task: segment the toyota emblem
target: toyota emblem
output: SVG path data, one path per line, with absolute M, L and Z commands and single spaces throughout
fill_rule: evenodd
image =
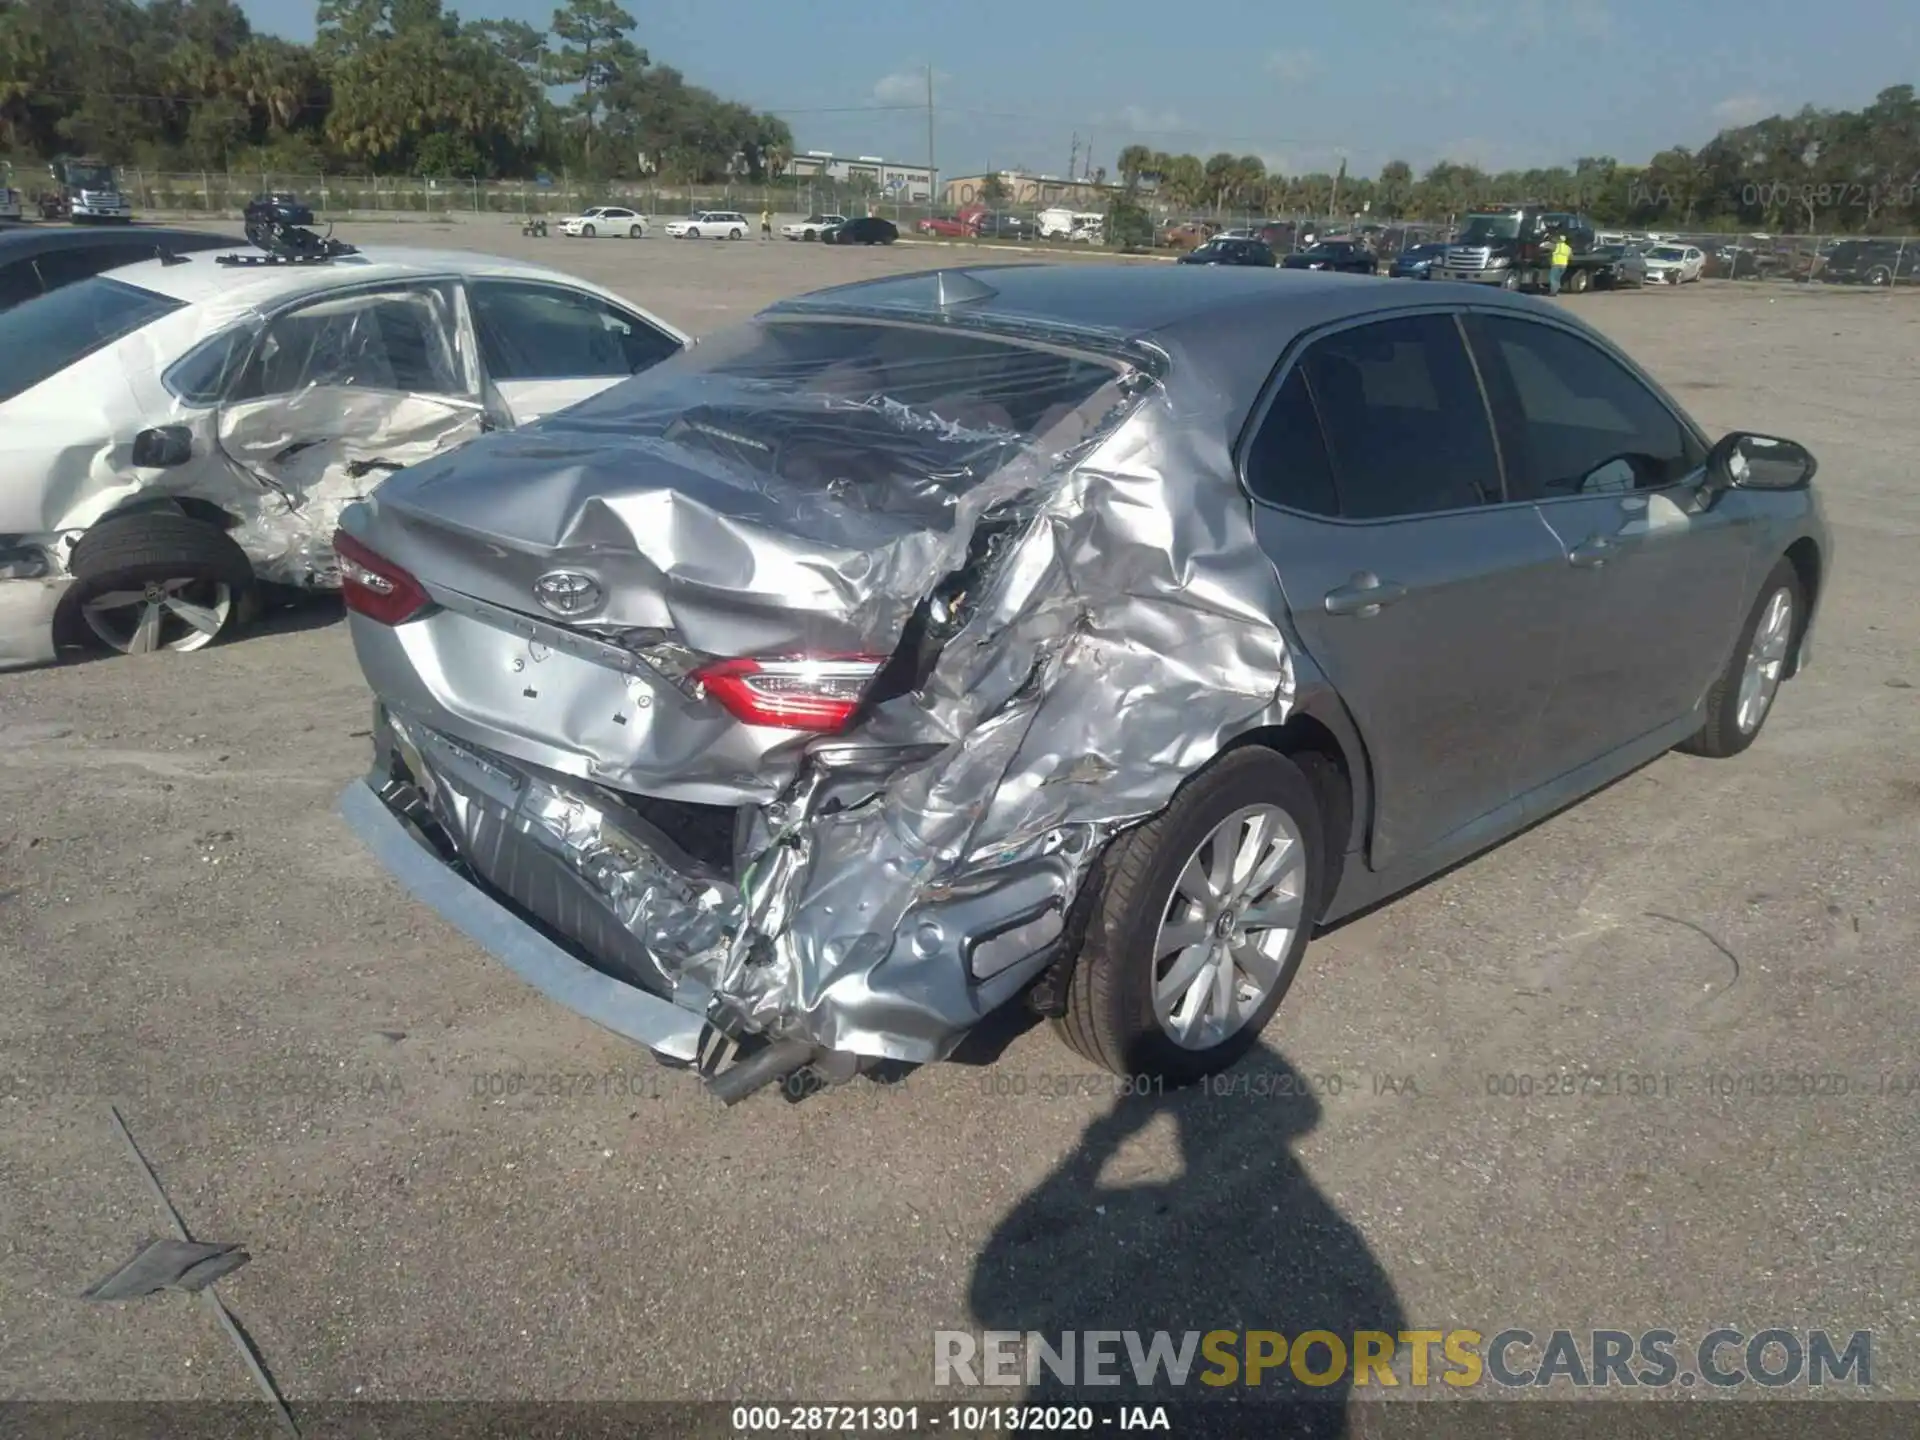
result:
M 534 596 L 543 607 L 554 614 L 571 617 L 585 614 L 599 604 L 602 594 L 600 585 L 588 575 L 570 571 L 555 571 L 542 575 L 533 585 Z

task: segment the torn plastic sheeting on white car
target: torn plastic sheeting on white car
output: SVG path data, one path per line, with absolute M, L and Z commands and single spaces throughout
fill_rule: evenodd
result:
M 594 787 L 656 796 L 696 782 L 749 809 L 733 859 L 737 904 L 728 943 L 675 950 L 658 913 L 634 911 L 637 941 L 664 972 L 698 983 L 730 1026 L 868 1056 L 929 1061 L 1033 974 L 1108 838 L 1164 806 L 1180 783 L 1242 731 L 1287 717 L 1294 689 L 1276 576 L 1256 541 L 1228 454 L 1240 416 L 1196 373 L 1175 389 L 1152 354 L 1102 354 L 1103 376 L 1047 394 L 1040 375 L 1090 361 L 1085 335 L 1026 350 L 1003 338 L 951 335 L 868 322 L 775 322 L 817 335 L 735 338 L 516 436 L 496 437 L 395 480 L 346 522 L 383 556 L 460 595 L 524 609 L 531 579 L 557 566 L 590 565 L 607 598 L 594 630 L 712 655 L 847 652 L 883 656 L 909 676 L 830 742 L 717 736 L 709 749 L 674 746 L 670 705 L 654 704 L 644 735 L 602 727 L 589 748 L 565 724 L 582 707 L 519 703 L 503 681 L 518 640 L 456 613 L 384 633 L 356 624 L 355 640 L 375 691 L 402 716 L 553 775 L 583 809 L 616 822 L 622 801 Z M 836 328 L 884 333 L 825 365 L 818 340 Z M 1034 953 L 981 962 L 981 944 L 1018 931 Z M 1046 359 L 1009 383 L 995 350 Z M 785 342 L 808 355 L 785 371 L 765 363 L 764 350 Z M 824 762 L 851 749 L 867 756 L 859 767 Z M 626 681 L 609 668 L 605 697 L 624 695 Z

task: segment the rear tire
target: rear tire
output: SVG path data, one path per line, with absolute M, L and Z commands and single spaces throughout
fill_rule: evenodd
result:
M 636 224 L 630 227 L 629 238 L 636 239 L 642 238 L 644 234 L 644 227 Z
M 744 231 L 739 228 L 734 228 L 729 233 L 729 238 L 736 241 L 744 239 Z
M 1677 746 L 1682 752 L 1707 758 L 1730 758 L 1748 749 L 1757 738 L 1777 698 L 1777 690 L 1806 622 L 1806 598 L 1798 574 L 1784 556 L 1768 575 L 1736 641 L 1726 666 L 1707 694 L 1705 724 L 1695 736 Z M 1787 611 L 1783 620 L 1776 612 L 1783 596 Z M 1757 666 L 1757 685 L 1744 684 Z
M 69 567 L 75 578 L 70 603 L 86 629 L 99 643 L 120 653 L 188 652 L 206 647 L 244 627 L 257 609 L 258 591 L 250 561 L 232 538 L 208 523 L 172 512 L 153 512 L 108 519 L 86 533 L 74 548 Z
M 1121 1076 L 1152 1076 L 1169 1087 L 1183 1086 L 1230 1067 L 1254 1045 L 1293 981 L 1320 905 L 1326 870 L 1322 816 L 1311 784 L 1291 759 L 1252 745 L 1229 754 L 1187 781 L 1157 816 L 1117 838 L 1104 858 L 1079 955 L 1068 980 L 1064 1015 L 1054 1023 L 1064 1043 L 1089 1061 Z M 1247 865 L 1256 869 L 1268 852 L 1277 857 L 1277 883 L 1237 896 L 1249 871 L 1214 869 L 1214 837 L 1251 836 L 1247 812 L 1270 817 L 1290 848 L 1254 851 Z M 1204 978 L 1219 956 L 1226 956 L 1226 1005 Z M 1224 875 L 1228 882 L 1212 892 L 1219 903 L 1201 907 L 1192 892 L 1197 876 L 1210 884 Z M 1258 973 L 1239 965 L 1256 933 L 1273 952 L 1253 951 Z M 1193 1014 L 1190 1042 L 1175 1039 L 1183 1009 Z M 1290 928 L 1260 922 L 1283 911 L 1294 917 Z M 1185 932 L 1201 938 L 1172 950 Z M 1172 976 L 1201 966 L 1184 984 Z

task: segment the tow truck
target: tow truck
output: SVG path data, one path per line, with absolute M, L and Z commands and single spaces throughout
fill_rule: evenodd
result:
M 130 223 L 133 217 L 131 206 L 121 192 L 113 166 L 95 159 L 62 157 L 51 162 L 48 168 L 55 187 L 39 196 L 39 209 L 42 220 L 66 220 L 75 223 Z
M 1508 290 L 1547 288 L 1554 236 L 1565 233 L 1573 252 L 1563 279 L 1563 290 L 1578 294 L 1590 288 L 1599 259 L 1595 255 L 1595 231 L 1591 220 L 1582 214 L 1526 203 L 1486 207 L 1468 213 L 1463 226 L 1431 270 L 1432 278 L 1495 285 Z

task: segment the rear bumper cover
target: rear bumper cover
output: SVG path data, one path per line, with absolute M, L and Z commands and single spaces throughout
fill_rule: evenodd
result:
M 1089 857 L 1074 844 L 949 885 L 909 910 L 893 933 L 865 936 L 865 955 L 839 955 L 808 985 L 770 961 L 755 921 L 755 897 L 779 886 L 780 845 L 769 845 L 736 884 L 734 867 L 714 861 L 711 844 L 682 846 L 671 821 L 652 822 L 600 787 L 511 759 L 397 715 L 376 706 L 373 771 L 345 791 L 338 808 L 351 829 L 405 888 L 549 998 L 674 1060 L 690 1060 L 712 1035 L 746 1044 L 764 1039 L 809 1045 L 822 1057 L 926 1063 L 943 1058 L 977 1021 L 1019 993 L 1061 953 L 1073 880 Z
M 609 1029 L 670 1058 L 691 1063 L 696 1059 L 705 1022 L 703 1016 L 630 985 L 624 984 L 585 965 L 508 908 L 484 894 L 419 841 L 367 782 L 357 780 L 341 794 L 338 810 L 349 827 L 381 863 L 414 896 L 547 997 Z

